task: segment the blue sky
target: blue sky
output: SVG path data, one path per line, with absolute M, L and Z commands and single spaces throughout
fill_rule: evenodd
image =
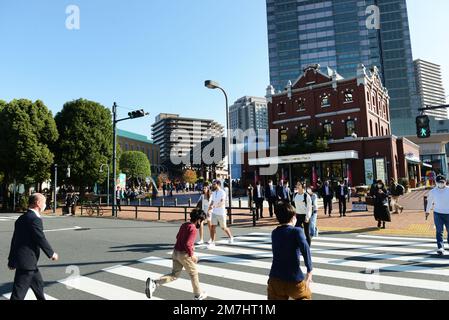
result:
M 156 115 L 161 112 L 179 113 L 185 116 L 212 118 L 225 124 L 224 99 L 221 92 L 204 89 L 203 82 L 207 79 L 217 79 L 229 93 L 231 102 L 244 95 L 264 95 L 269 79 L 265 0 L 196 0 L 192 1 L 140 0 L 121 1 L 115 0 L 41 0 L 37 1 L 21 0 L 0 0 L 0 99 L 9 100 L 16 98 L 42 99 L 54 113 L 61 109 L 64 102 L 82 97 L 97 101 L 110 108 L 115 100 L 120 106 L 142 108 L 151 113 L 150 117 L 121 123 L 119 128 L 147 135 Z M 442 64 L 445 72 L 449 74 L 449 66 L 446 15 L 449 10 L 449 0 L 408 0 L 414 57 L 427 59 Z M 69 30 L 65 28 L 67 6 L 72 4 L 79 5 L 81 20 L 80 30 Z M 120 109 L 121 116 L 126 116 L 128 110 Z M 449 77 L 445 76 L 445 85 L 449 88 Z

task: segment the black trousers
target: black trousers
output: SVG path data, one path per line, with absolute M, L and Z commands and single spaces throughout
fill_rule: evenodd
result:
M 261 218 L 263 218 L 263 199 L 257 199 L 255 200 L 256 212 L 256 217 Z
M 346 205 L 346 198 L 344 197 L 339 197 L 339 208 L 340 216 L 345 215 L 346 215 L 347 206 Z
M 38 269 L 33 271 L 25 270 L 16 270 L 14 281 L 13 289 L 11 297 L 11 300 L 24 300 L 27 293 L 30 287 L 38 300 L 46 300 L 44 294 L 44 282 L 40 273 Z
M 268 199 L 269 207 L 269 211 L 270 217 L 273 217 L 274 213 L 274 208 L 276 201 L 276 199 L 274 198 L 270 199 Z
M 330 216 L 332 212 L 332 202 L 333 198 L 329 196 L 324 195 L 323 198 L 323 202 L 325 213 L 326 215 L 328 212 Z
M 119 211 L 122 211 L 121 206 L 121 199 L 116 199 L 117 206 Z
M 303 228 L 306 238 L 308 244 L 311 246 L 312 239 L 310 234 L 310 230 L 309 225 L 310 227 L 310 221 L 306 223 L 306 215 L 301 215 L 297 214 L 296 216 L 297 220 L 296 227 L 298 227 Z

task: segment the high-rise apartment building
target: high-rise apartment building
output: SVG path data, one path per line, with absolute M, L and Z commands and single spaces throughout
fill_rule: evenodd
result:
M 416 88 L 412 55 L 406 0 L 267 0 L 267 10 L 271 85 L 275 87 L 276 91 L 284 89 L 289 81 L 294 82 L 302 74 L 305 67 L 312 64 L 319 64 L 323 69 L 332 68 L 345 78 L 355 77 L 358 64 L 363 63 L 368 69 L 377 65 L 384 85 L 389 91 L 393 133 L 400 135 L 414 132 L 413 123 L 419 106 Z
M 155 122 L 152 126 L 152 137 L 155 144 L 159 145 L 161 162 L 168 167 L 171 163 L 171 155 L 178 157 L 184 157 L 190 154 L 194 147 L 204 141 L 216 137 L 222 137 L 224 132 L 223 126 L 213 120 L 181 117 L 177 114 L 169 114 L 163 113 L 156 117 Z
M 230 124 L 232 130 L 240 129 L 244 131 L 251 129 L 257 131 L 261 129 L 268 129 L 268 120 L 267 103 L 266 98 L 246 96 L 239 99 L 231 106 L 229 110 L 230 116 Z
M 420 59 L 414 61 L 416 81 L 421 107 L 444 105 L 446 102 L 446 96 L 443 84 L 441 69 L 440 65 Z M 426 111 L 427 115 L 433 116 L 438 120 L 443 120 L 448 119 L 448 113 L 447 109 L 437 109 L 435 110 Z

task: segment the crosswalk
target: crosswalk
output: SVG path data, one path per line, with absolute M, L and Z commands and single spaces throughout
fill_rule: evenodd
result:
M 4 216 L 0 215 L 0 223 L 5 222 L 14 222 L 20 217 L 18 216 Z
M 340 299 L 359 300 L 410 300 L 449 299 L 449 257 L 437 257 L 435 250 L 435 242 L 431 239 L 365 235 L 323 235 L 314 239 L 312 244 L 313 276 L 312 290 L 314 300 Z M 214 248 L 209 250 L 204 246 L 198 246 L 195 251 L 200 260 L 198 266 L 202 290 L 207 291 L 210 299 L 229 300 L 266 300 L 266 292 L 268 277 L 272 262 L 271 237 L 270 233 L 251 233 L 235 238 L 234 244 L 229 244 L 227 240 L 220 240 Z M 144 291 L 145 282 L 148 277 L 157 278 L 171 271 L 171 250 L 157 251 L 152 255 L 126 264 L 111 266 L 89 274 L 62 280 L 46 289 L 49 299 L 96 299 L 119 300 L 147 300 Z M 158 289 L 153 300 L 177 300 L 192 299 L 192 284 L 185 271 L 179 279 Z M 35 299 L 31 291 L 26 299 Z

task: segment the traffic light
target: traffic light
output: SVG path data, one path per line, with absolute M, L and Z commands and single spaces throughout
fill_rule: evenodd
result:
M 131 119 L 140 118 L 145 116 L 145 114 L 144 110 L 136 110 L 138 111 L 129 112 L 128 115 Z
M 430 121 L 428 116 L 426 115 L 421 115 L 416 118 L 417 134 L 418 138 L 425 139 L 423 138 L 428 138 L 431 136 Z

